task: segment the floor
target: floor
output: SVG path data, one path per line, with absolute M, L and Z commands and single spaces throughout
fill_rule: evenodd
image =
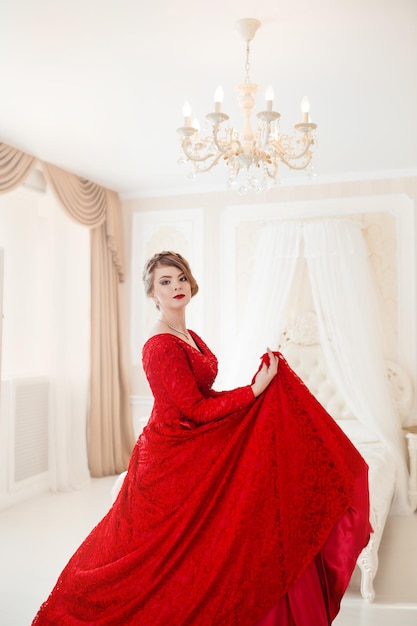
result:
M 67 493 L 49 493 L 25 503 L 0 512 L 0 626 L 29 626 L 38 608 L 53 586 L 58 575 L 68 559 L 89 531 L 104 514 L 110 505 L 110 493 L 114 477 L 99 479 L 93 479 L 90 486 L 80 491 Z M 350 587 L 343 601 L 341 610 L 333 626 L 417 626 L 417 514 L 410 516 L 392 516 L 388 520 L 380 550 L 380 560 L 379 569 L 375 580 L 376 600 L 371 605 L 362 599 L 359 592 L 359 579 L 355 573 Z

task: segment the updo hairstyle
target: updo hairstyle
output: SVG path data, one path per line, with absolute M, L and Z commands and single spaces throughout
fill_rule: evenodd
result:
M 143 279 L 146 297 L 150 297 L 153 291 L 154 275 L 155 268 L 173 266 L 181 270 L 190 284 L 191 290 L 191 296 L 197 295 L 198 289 L 198 285 L 192 273 L 188 262 L 178 253 L 170 251 L 161 251 L 150 258 L 145 265 L 143 273 Z

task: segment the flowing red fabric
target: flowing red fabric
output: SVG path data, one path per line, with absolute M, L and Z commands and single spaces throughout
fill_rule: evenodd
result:
M 37 626 L 50 625 L 233 626 L 325 626 L 335 617 L 358 555 L 368 541 L 370 529 L 366 462 L 281 356 L 277 376 L 262 395 L 255 399 L 250 385 L 222 393 L 211 390 L 217 371 L 217 360 L 198 335 L 192 333 L 199 350 L 170 334 L 157 335 L 148 340 L 143 349 L 143 364 L 155 399 L 152 414 L 132 453 L 128 472 L 115 504 L 74 554 L 32 624 Z M 310 608 L 321 611 L 315 622 L 308 621 Z

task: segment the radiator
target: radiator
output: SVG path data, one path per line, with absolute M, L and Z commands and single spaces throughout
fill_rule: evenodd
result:
M 49 383 L 47 379 L 24 379 L 15 381 L 14 432 L 14 482 L 18 483 L 48 471 L 48 427 L 49 405 Z
M 3 418 L 7 423 L 8 489 L 12 491 L 27 487 L 40 481 L 44 481 L 48 474 L 48 442 L 49 420 L 49 379 L 44 377 L 35 377 L 33 378 L 20 378 L 5 380 L 2 384 L 2 410 Z

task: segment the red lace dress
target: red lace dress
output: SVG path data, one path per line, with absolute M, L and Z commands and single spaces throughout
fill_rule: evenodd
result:
M 359 553 L 368 541 L 370 531 L 366 464 L 361 456 L 280 355 L 279 372 L 265 392 L 255 400 L 250 386 L 219 393 L 211 388 L 217 372 L 217 360 L 201 339 L 192 332 L 200 351 L 170 334 L 157 335 L 148 340 L 143 349 L 143 364 L 155 398 L 152 414 L 133 451 L 128 472 L 115 504 L 82 544 L 59 577 L 56 586 L 34 620 L 34 625 L 164 626 L 322 626 L 330 624 L 338 610 Z

